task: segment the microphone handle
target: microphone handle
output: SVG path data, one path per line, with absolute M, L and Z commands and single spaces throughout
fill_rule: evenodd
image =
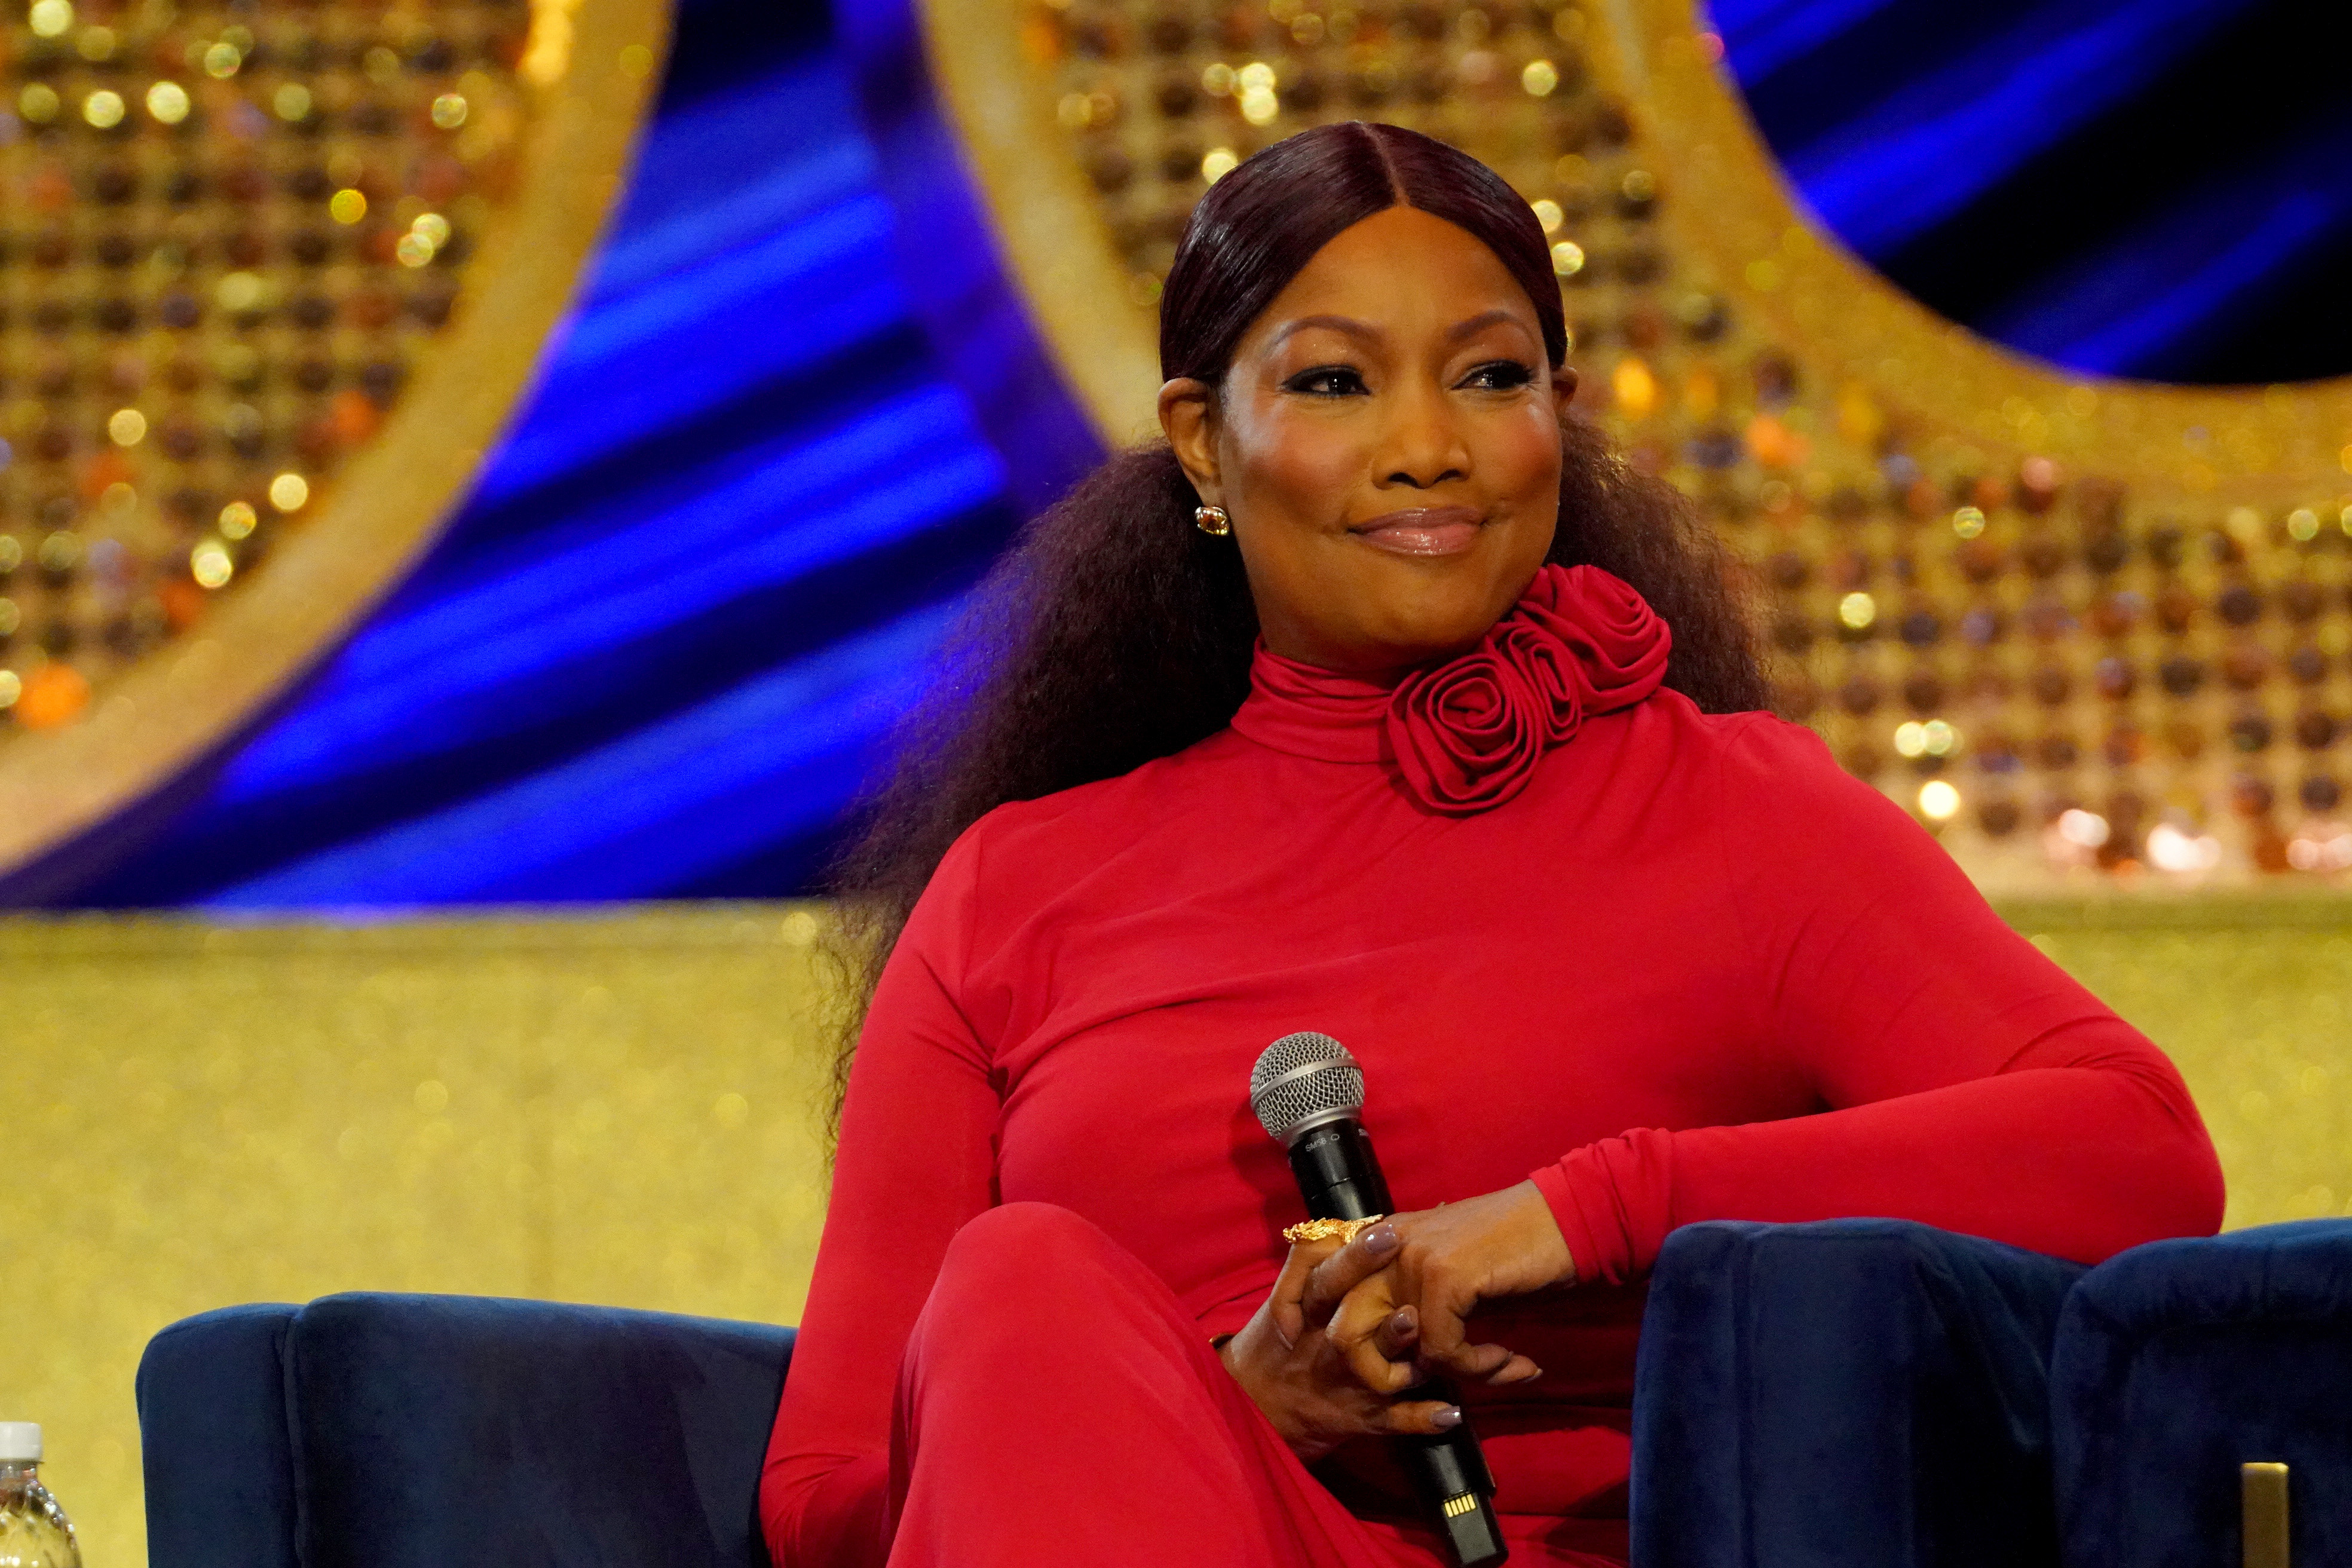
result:
M 1466 1411 L 1463 1422 L 1447 1433 L 1395 1438 L 1435 1527 L 1461 1568 L 1491 1568 L 1509 1556 L 1492 1502 L 1495 1486 Z M 1346 1116 L 1309 1129 L 1290 1146 L 1288 1158 L 1311 1218 L 1360 1219 L 1392 1214 L 1395 1208 L 1369 1135 L 1359 1120 Z M 1403 1391 L 1402 1399 L 1459 1401 L 1444 1379 L 1433 1379 Z

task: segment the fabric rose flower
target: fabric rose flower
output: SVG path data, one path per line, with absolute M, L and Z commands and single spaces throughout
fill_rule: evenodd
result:
M 1391 746 L 1409 790 L 1424 805 L 1445 815 L 1472 815 L 1509 800 L 1524 788 L 1549 737 L 1549 708 L 1525 673 L 1491 638 L 1469 652 L 1409 677 L 1392 696 L 1385 721 Z
M 1544 750 L 1570 739 L 1586 716 L 1638 703 L 1660 685 L 1672 643 L 1667 626 L 1629 584 L 1597 567 L 1547 564 L 1519 602 L 1475 648 L 1453 659 L 1412 674 L 1394 690 L 1384 721 L 1388 742 L 1405 789 L 1424 806 L 1446 816 L 1469 816 L 1500 805 L 1524 790 Z
M 1645 699 L 1662 680 L 1672 646 L 1670 630 L 1630 584 L 1600 568 L 1585 565 L 1570 568 L 1545 566 L 1512 614 L 1557 636 L 1572 652 L 1584 678 L 1588 710 L 1596 712 L 1612 710 Z
M 1545 743 L 1556 744 L 1570 737 L 1580 724 L 1586 705 L 1586 679 L 1570 647 L 1557 635 L 1529 621 L 1507 617 L 1490 633 L 1490 643 L 1526 675 L 1539 699 L 1545 713 Z

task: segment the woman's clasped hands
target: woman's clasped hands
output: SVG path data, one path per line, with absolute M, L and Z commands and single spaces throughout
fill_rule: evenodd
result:
M 1541 1375 L 1534 1363 L 1499 1344 L 1470 1343 L 1465 1321 L 1478 1303 L 1574 1282 L 1575 1266 L 1549 1205 L 1532 1181 L 1469 1200 L 1394 1216 L 1365 1229 L 1350 1241 L 1294 1244 L 1274 1287 L 1252 1320 L 1220 1350 L 1226 1366 L 1292 1449 L 1309 1462 L 1359 1436 L 1436 1434 L 1460 1423 L 1460 1411 L 1443 1401 L 1400 1397 L 1435 1374 L 1496 1386 L 1523 1383 Z

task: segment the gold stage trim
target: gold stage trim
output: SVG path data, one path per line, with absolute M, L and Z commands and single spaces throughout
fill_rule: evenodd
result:
M 940 93 L 995 221 L 995 234 L 1013 265 L 1013 277 L 1067 384 L 1076 389 L 1103 442 L 1116 447 L 1158 436 L 1156 310 L 1132 297 L 1129 275 L 1117 257 L 1095 192 L 1076 163 L 1055 123 L 1055 82 L 1039 66 L 1039 33 L 1022 23 L 1019 6 L 989 0 L 985 4 L 925 3 L 920 8 L 929 58 Z

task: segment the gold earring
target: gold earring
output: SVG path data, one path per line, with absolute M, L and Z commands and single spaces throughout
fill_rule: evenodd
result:
M 1196 526 L 1204 533 L 1214 536 L 1223 536 L 1231 533 L 1231 522 L 1229 515 L 1221 506 L 1204 505 L 1195 509 Z

